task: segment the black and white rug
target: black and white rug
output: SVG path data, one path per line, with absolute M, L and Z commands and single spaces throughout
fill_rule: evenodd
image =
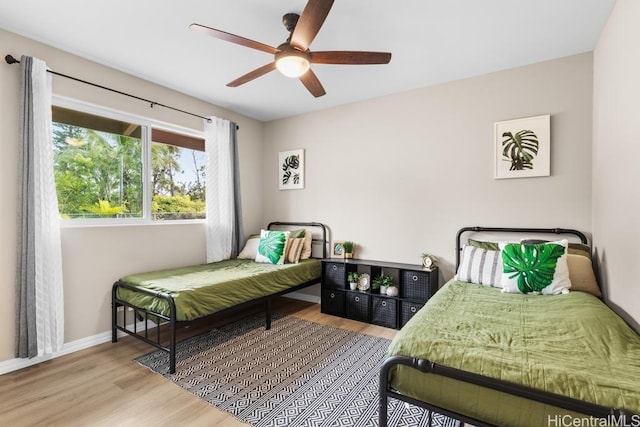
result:
M 287 316 L 275 316 L 270 330 L 264 330 L 264 316 L 254 316 L 178 343 L 176 374 L 168 374 L 168 354 L 162 350 L 137 358 L 137 362 L 164 376 L 192 394 L 198 396 L 212 405 L 233 415 L 241 421 L 256 427 L 281 426 L 378 426 L 378 373 L 390 340 L 357 333 Z M 428 411 L 390 398 L 389 409 L 389 426 L 428 426 Z M 459 426 L 458 422 L 434 412 L 432 426 Z

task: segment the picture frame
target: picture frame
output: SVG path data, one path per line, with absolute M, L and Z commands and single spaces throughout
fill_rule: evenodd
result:
M 344 241 L 340 240 L 333 240 L 331 246 L 331 258 L 344 258 L 344 246 L 343 248 Z
M 550 115 L 537 116 L 498 122 L 494 123 L 494 178 L 496 179 L 550 176 Z
M 279 190 L 300 189 L 304 189 L 304 149 L 292 150 L 279 152 L 278 161 L 278 170 Z

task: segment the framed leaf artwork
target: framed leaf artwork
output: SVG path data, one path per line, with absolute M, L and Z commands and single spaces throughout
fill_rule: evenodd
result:
M 298 149 L 287 151 L 279 152 L 279 171 L 278 175 L 279 179 L 279 190 L 298 189 L 304 189 L 304 149 Z
M 550 115 L 539 116 L 499 122 L 494 123 L 494 167 L 494 178 L 498 179 L 507 178 L 537 177 L 550 175 Z
M 331 257 L 334 258 L 344 258 L 344 241 L 339 240 L 335 240 L 332 242 L 331 251 Z

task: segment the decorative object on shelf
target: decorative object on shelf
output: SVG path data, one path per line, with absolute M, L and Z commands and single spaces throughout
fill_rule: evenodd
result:
M 358 290 L 362 291 L 366 291 L 369 290 L 370 286 L 370 275 L 366 273 L 362 273 L 358 278 L 358 282 L 357 286 Z
M 393 286 L 393 277 L 382 274 L 374 278 L 372 282 L 372 289 L 380 288 L 380 294 L 386 295 L 388 291 L 388 287 Z
M 422 265 L 424 270 L 430 271 L 436 266 L 437 258 L 434 256 L 428 253 L 423 253 L 422 256 Z
M 494 123 L 494 179 L 511 178 L 550 176 L 550 115 L 539 116 L 499 122 Z
M 331 257 L 334 258 L 344 258 L 344 242 L 342 241 L 334 241 L 332 242 L 331 251 Z
M 343 243 L 344 251 L 344 258 L 348 259 L 353 258 L 353 254 L 355 249 L 355 245 L 354 242 L 350 241 L 346 241 Z
M 279 152 L 279 190 L 296 189 L 304 189 L 304 149 L 299 149 L 295 150 Z
M 349 272 L 347 276 L 350 287 L 351 290 L 355 290 L 357 289 L 358 281 L 358 277 L 359 277 L 357 272 Z
M 394 286 L 389 286 L 386 293 L 388 296 L 392 296 L 395 297 L 399 295 L 399 291 L 398 287 Z

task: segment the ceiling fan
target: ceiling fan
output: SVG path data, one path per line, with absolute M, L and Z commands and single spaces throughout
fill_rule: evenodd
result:
M 331 51 L 311 52 L 308 48 L 323 24 L 335 0 L 309 0 L 301 15 L 290 13 L 283 15 L 283 23 L 290 34 L 288 39 L 276 48 L 259 42 L 223 31 L 194 23 L 190 25 L 190 29 L 230 42 L 269 53 L 275 55 L 273 61 L 246 74 L 227 84 L 230 87 L 237 87 L 276 69 L 286 76 L 300 79 L 303 84 L 313 96 L 318 97 L 325 95 L 325 90 L 316 75 L 310 68 L 311 63 L 320 64 L 362 65 L 371 64 L 386 64 L 390 62 L 391 53 L 385 52 L 350 51 Z

